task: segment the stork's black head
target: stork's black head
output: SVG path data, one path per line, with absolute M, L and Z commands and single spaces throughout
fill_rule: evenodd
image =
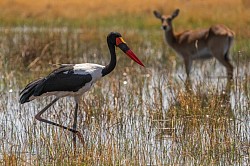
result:
M 113 45 L 114 45 L 118 46 L 116 42 L 116 39 L 122 37 L 120 33 L 116 32 L 112 32 L 108 34 L 110 35 L 107 36 L 107 42 Z
M 144 66 L 143 64 L 130 49 L 127 45 L 125 41 L 123 39 L 120 33 L 116 32 L 111 32 L 107 37 L 107 43 L 112 45 L 115 46 L 119 47 L 121 50 L 133 60 L 142 66 Z

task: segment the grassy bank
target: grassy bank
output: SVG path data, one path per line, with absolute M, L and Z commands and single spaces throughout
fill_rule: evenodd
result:
M 187 28 L 191 28 L 203 26 L 208 26 L 213 23 L 222 23 L 227 25 L 234 30 L 241 36 L 246 33 L 249 38 L 250 32 L 246 29 L 249 29 L 249 21 L 250 13 L 248 3 L 244 3 L 244 0 L 223 0 L 219 1 L 215 0 L 207 1 L 192 0 L 192 1 L 185 0 L 159 1 L 139 0 L 137 1 L 129 0 L 125 2 L 121 0 L 110 0 L 104 1 L 100 0 L 90 1 L 73 0 L 53 1 L 45 0 L 34 3 L 30 0 L 13 0 L 0 1 L 1 19 L 0 25 L 4 26 L 7 25 L 11 26 L 26 25 L 33 25 L 60 26 L 64 25 L 68 26 L 85 27 L 104 27 L 111 28 L 115 26 L 126 28 L 128 27 L 139 28 L 147 29 L 154 27 L 158 27 L 158 21 L 153 17 L 152 12 L 154 10 L 159 10 L 167 14 L 171 12 L 176 8 L 180 8 L 181 12 L 180 16 L 176 21 L 179 30 L 183 30 Z

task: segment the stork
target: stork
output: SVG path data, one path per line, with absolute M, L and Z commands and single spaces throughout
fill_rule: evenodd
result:
M 28 84 L 20 93 L 20 103 L 23 104 L 31 101 L 39 97 L 45 96 L 49 96 L 54 95 L 55 99 L 49 104 L 39 112 L 35 116 L 35 118 L 40 121 L 56 126 L 57 126 L 70 131 L 73 132 L 73 144 L 76 149 L 76 135 L 78 135 L 81 140 L 80 134 L 77 130 L 77 118 L 78 106 L 80 98 L 85 92 L 89 91 L 94 83 L 101 78 L 113 71 L 116 65 L 116 57 L 115 46 L 119 47 L 122 51 L 138 64 L 144 67 L 143 63 L 142 63 L 130 49 L 125 42 L 122 37 L 120 33 L 116 32 L 111 32 L 107 37 L 107 42 L 111 57 L 110 63 L 108 65 L 104 66 L 97 64 L 90 63 L 76 64 L 63 64 L 58 68 L 53 71 L 47 76 L 43 78 L 38 79 Z M 48 120 L 41 117 L 43 113 L 59 99 L 66 96 L 74 97 L 75 103 L 74 118 L 73 125 L 73 129 L 54 122 Z

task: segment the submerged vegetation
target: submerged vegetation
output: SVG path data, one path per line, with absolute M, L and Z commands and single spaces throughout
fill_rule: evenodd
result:
M 22 0 L 0 2 L 1 15 L 0 44 L 0 165 L 177 165 L 249 165 L 250 155 L 250 61 L 249 20 L 250 12 L 245 0 L 177 1 L 154 1 L 146 3 L 142 0 L 125 2 L 114 0 L 103 1 L 99 0 L 93 1 L 68 0 L 60 1 L 40 1 L 36 3 Z M 78 127 L 84 138 L 83 144 L 78 140 L 78 150 L 74 152 L 72 142 L 72 133 L 37 121 L 33 116 L 54 98 L 52 97 L 39 99 L 23 105 L 18 102 L 20 90 L 30 81 L 46 75 L 61 63 L 79 63 L 90 62 L 104 65 L 109 62 L 109 54 L 106 42 L 106 35 L 111 31 L 119 31 L 147 68 L 141 68 L 125 57 L 117 50 L 118 60 L 116 69 L 108 76 L 99 81 L 90 92 L 86 93 L 81 100 L 78 121 Z M 183 63 L 168 46 L 164 43 L 158 20 L 154 18 L 152 11 L 156 8 L 162 11 L 172 11 L 177 7 L 181 9 L 179 17 L 175 20 L 174 24 L 176 31 L 208 26 L 214 23 L 221 23 L 225 24 L 236 32 L 236 40 L 230 54 L 235 68 L 234 73 L 234 80 L 231 84 L 224 78 L 226 71 L 224 67 L 214 59 L 202 62 L 195 62 L 191 74 L 191 85 L 185 82 L 185 72 Z M 72 98 L 62 98 L 44 116 L 60 124 L 72 126 L 74 105 Z

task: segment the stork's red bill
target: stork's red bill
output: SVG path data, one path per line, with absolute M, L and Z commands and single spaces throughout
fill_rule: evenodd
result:
M 117 46 L 129 57 L 137 63 L 142 66 L 145 67 L 144 65 L 134 53 L 127 45 L 123 38 L 121 37 L 117 38 L 116 39 L 116 46 Z

